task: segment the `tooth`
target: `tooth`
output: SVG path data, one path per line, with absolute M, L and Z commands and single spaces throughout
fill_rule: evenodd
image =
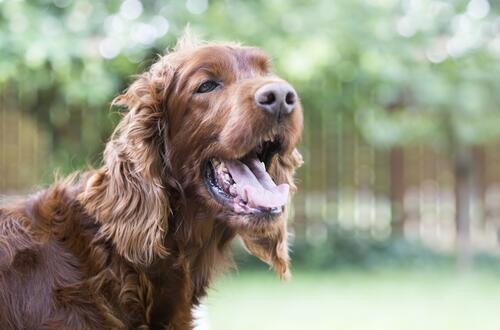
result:
M 243 192 L 240 196 L 241 199 L 244 204 L 247 204 L 248 202 L 248 198 L 247 193 L 244 189 Z

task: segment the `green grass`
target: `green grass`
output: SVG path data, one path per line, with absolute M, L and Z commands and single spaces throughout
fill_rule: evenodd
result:
M 211 330 L 255 330 L 278 329 L 347 330 L 351 329 L 410 330 L 500 330 L 500 275 L 491 273 L 471 273 L 460 275 L 452 271 L 442 271 L 416 270 L 414 271 L 390 271 L 376 272 L 350 271 L 323 273 L 316 273 L 296 271 L 290 283 L 283 283 L 270 273 L 260 272 L 242 272 L 238 274 L 231 274 L 217 281 L 207 300 L 208 316 Z

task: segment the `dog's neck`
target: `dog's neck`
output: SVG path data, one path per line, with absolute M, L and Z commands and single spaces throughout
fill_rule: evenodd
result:
M 201 298 L 206 295 L 206 291 L 214 275 L 232 264 L 228 252 L 230 243 L 236 235 L 235 231 L 223 221 L 208 213 L 205 207 L 196 203 L 194 198 L 190 198 L 190 204 L 183 203 L 175 193 L 169 195 L 170 212 L 162 214 L 166 220 L 166 225 L 161 240 L 161 249 L 166 252 L 161 255 L 155 255 L 149 264 L 135 263 L 127 258 L 117 246 L 122 241 L 115 241 L 113 236 L 108 237 L 116 254 L 131 263 L 133 269 L 145 275 L 147 280 L 145 285 L 151 293 L 151 325 L 160 325 L 172 319 L 188 319 L 187 311 L 191 312 L 192 307 L 200 303 Z M 96 203 L 102 198 L 106 188 L 106 181 L 109 180 L 105 169 L 100 169 L 87 176 L 86 183 L 82 185 L 84 195 L 90 188 L 92 193 L 78 198 L 85 210 L 96 211 L 88 206 L 103 206 Z M 94 218 L 101 234 L 108 222 L 104 219 Z M 129 240 L 136 240 L 135 233 L 131 233 Z M 101 215 L 104 213 L 90 212 L 90 216 Z M 116 218 L 115 221 L 128 221 L 127 218 Z M 142 218 L 147 218 L 148 214 L 144 214 Z M 97 191 L 95 187 L 104 189 Z
M 174 307 L 178 311 L 191 311 L 192 307 L 198 305 L 204 296 L 215 274 L 220 272 L 232 265 L 231 259 L 228 253 L 229 244 L 236 234 L 230 227 L 214 217 L 205 217 L 200 206 L 198 213 L 196 206 L 190 208 L 190 212 L 186 212 L 181 208 L 174 212 L 169 218 L 169 226 L 170 230 L 165 237 L 165 247 L 168 252 L 168 256 L 155 260 L 148 269 L 149 278 L 153 287 L 153 307 L 151 316 L 152 324 L 162 324 L 166 319 L 174 317 L 175 312 L 169 309 Z M 185 293 L 181 296 L 172 297 L 173 291 Z M 182 288 L 182 290 L 173 290 L 173 288 Z
M 236 231 L 222 219 L 217 218 L 217 214 L 209 214 L 204 206 L 192 202 L 189 206 L 183 204 L 178 208 L 173 207 L 174 211 L 169 218 L 169 231 L 165 234 L 164 244 L 166 249 L 170 255 L 178 259 L 177 262 L 184 262 L 188 263 L 191 269 L 191 275 L 195 284 L 206 282 L 210 279 L 212 273 L 225 269 L 231 262 L 228 252 L 230 242 L 236 237 Z M 174 198 L 173 203 L 177 203 Z M 196 293 L 197 288 L 193 288 Z

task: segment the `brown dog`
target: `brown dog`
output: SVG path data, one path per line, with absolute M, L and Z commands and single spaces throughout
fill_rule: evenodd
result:
M 302 110 L 294 88 L 271 72 L 268 57 L 259 49 L 229 44 L 210 43 L 194 45 L 185 38 L 174 51 L 163 57 L 135 80 L 125 93 L 115 99 L 114 104 L 129 108 L 105 148 L 103 166 L 62 181 L 8 208 L 0 209 L 0 329 L 192 329 L 191 310 L 204 295 L 214 273 L 229 263 L 228 245 L 239 234 L 250 252 L 272 266 L 283 279 L 289 275 L 286 224 L 289 189 L 294 190 L 292 175 L 302 160 L 296 148 L 302 129 Z

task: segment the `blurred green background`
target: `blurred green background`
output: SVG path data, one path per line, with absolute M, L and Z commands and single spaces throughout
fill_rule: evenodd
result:
M 299 187 L 290 221 L 295 276 L 290 284 L 282 284 L 236 246 L 240 270 L 217 282 L 206 303 L 199 328 L 222 329 L 499 329 L 500 298 L 500 89 L 500 2 L 493 0 L 294 0 L 216 1 L 198 0 L 176 1 L 0 0 L 0 195 L 21 194 L 51 182 L 55 169 L 64 174 L 93 165 L 99 165 L 104 144 L 119 116 L 109 102 L 131 82 L 131 75 L 144 71 L 157 57 L 173 46 L 187 24 L 204 39 L 239 41 L 264 48 L 272 57 L 275 71 L 293 84 L 301 96 L 305 111 L 305 132 L 300 148 L 306 163 L 296 176 Z

